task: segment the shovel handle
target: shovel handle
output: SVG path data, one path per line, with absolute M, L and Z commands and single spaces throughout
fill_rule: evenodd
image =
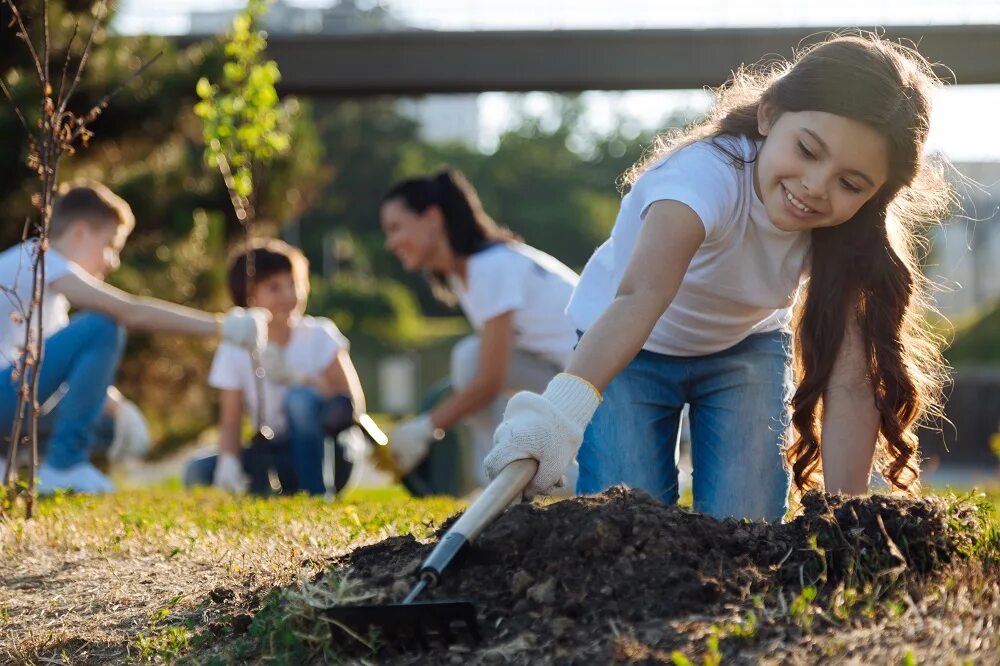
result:
M 466 544 L 474 541 L 484 529 L 496 519 L 521 493 L 534 476 L 538 467 L 538 462 L 533 459 L 521 459 L 513 462 L 506 466 L 440 540 L 431 553 L 423 563 L 420 572 L 421 578 L 433 585 L 444 569 L 454 557 Z
M 502 513 L 514 500 L 519 498 L 523 490 L 535 475 L 539 464 L 534 458 L 515 460 L 507 465 L 485 489 L 482 493 L 455 523 L 452 530 L 463 535 L 468 542 L 474 542 L 478 535 Z

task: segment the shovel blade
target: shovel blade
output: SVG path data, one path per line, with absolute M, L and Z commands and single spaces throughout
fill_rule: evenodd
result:
M 425 647 L 432 643 L 447 645 L 457 642 L 464 636 L 468 636 L 472 642 L 479 642 L 480 637 L 475 608 L 471 602 L 461 601 L 420 601 L 406 604 L 339 606 L 326 609 L 325 613 L 333 622 L 359 635 L 367 635 L 373 630 L 387 642 L 400 647 L 414 644 Z

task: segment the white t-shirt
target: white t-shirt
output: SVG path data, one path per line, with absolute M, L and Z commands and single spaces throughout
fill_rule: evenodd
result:
M 0 254 L 0 366 L 8 367 L 21 358 L 25 339 L 25 324 L 23 315 L 30 306 L 33 283 L 32 269 L 35 259 L 38 243 L 34 238 L 8 248 Z M 64 296 L 50 289 L 50 284 L 78 267 L 50 247 L 45 253 L 45 273 L 46 287 L 42 303 L 43 333 L 46 338 L 65 327 L 69 321 L 70 304 Z
M 577 340 L 574 326 L 565 313 L 566 306 L 578 279 L 576 273 L 548 254 L 521 243 L 510 242 L 496 244 L 468 257 L 465 282 L 456 276 L 449 276 L 449 282 L 464 312 L 476 331 L 481 331 L 487 321 L 504 313 L 513 311 L 514 348 L 534 353 L 565 367 Z
M 333 322 L 326 318 L 304 316 L 294 321 L 289 340 L 283 351 L 287 367 L 297 373 L 313 376 L 323 372 L 335 358 L 340 350 L 349 348 L 349 343 Z M 220 343 L 214 357 L 209 376 L 209 385 L 217 389 L 242 391 L 244 406 L 252 422 L 257 425 L 257 381 L 249 352 L 243 348 L 227 343 Z M 263 386 L 265 420 L 261 425 L 268 425 L 279 436 L 287 431 L 287 423 L 282 409 L 287 387 L 276 384 L 265 378 L 260 382 Z
M 705 140 L 669 153 L 643 173 L 623 199 L 611 236 L 587 262 L 567 311 L 579 330 L 587 330 L 608 306 L 616 294 L 649 206 L 660 200 L 673 200 L 686 204 L 700 217 L 707 236 L 693 258 L 676 296 L 655 325 L 643 349 L 659 353 L 682 356 L 705 355 L 730 348 L 751 334 L 788 328 L 794 298 L 806 272 L 811 236 L 807 231 L 782 231 L 772 224 L 754 188 L 753 177 L 758 145 L 745 137 L 721 137 L 715 140 L 749 161 L 743 169 L 734 166 L 729 157 Z

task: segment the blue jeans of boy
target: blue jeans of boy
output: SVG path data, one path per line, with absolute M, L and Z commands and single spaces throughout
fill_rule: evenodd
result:
M 255 440 L 242 450 L 242 465 L 250 480 L 250 494 L 265 495 L 270 494 L 269 471 L 273 470 L 277 474 L 283 494 L 290 494 L 302 491 L 319 496 L 326 492 L 323 470 L 325 438 L 353 425 L 353 408 L 350 398 L 344 395 L 325 398 L 316 390 L 307 386 L 294 386 L 287 391 L 283 405 L 288 427 L 287 432 L 270 441 Z M 188 486 L 212 484 L 217 455 L 211 455 L 190 461 L 184 471 L 184 484 Z M 339 491 L 346 482 L 350 469 L 338 445 L 335 460 L 335 487 Z
M 103 412 L 108 387 L 113 383 L 125 344 L 125 330 L 112 319 L 100 313 L 82 313 L 72 317 L 68 325 L 45 340 L 41 373 L 38 379 L 38 400 L 43 404 L 64 382 L 68 387 L 54 414 L 45 462 L 52 467 L 66 469 L 88 461 L 98 424 Z M 9 435 L 16 411 L 19 380 L 12 377 L 14 367 L 6 369 L 0 380 L 0 425 L 3 435 Z
M 791 396 L 790 335 L 777 331 L 752 335 L 731 348 L 718 353 L 695 357 L 668 356 L 643 350 L 607 387 L 601 404 L 587 430 L 578 457 L 580 471 L 577 492 L 596 493 L 618 483 L 645 490 L 664 503 L 677 503 L 679 493 L 676 455 L 682 406 L 689 403 L 693 477 L 694 509 L 714 516 L 777 520 L 785 514 L 790 480 L 782 460 L 791 416 L 786 407 Z

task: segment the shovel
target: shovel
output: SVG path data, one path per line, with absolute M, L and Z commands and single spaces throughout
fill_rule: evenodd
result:
M 426 589 L 436 585 L 448 565 L 466 544 L 472 543 L 519 495 L 536 473 L 538 462 L 532 458 L 511 462 L 491 483 L 445 534 L 422 564 L 418 574 L 418 580 L 401 603 L 377 605 L 335 606 L 324 611 L 330 619 L 358 635 L 363 635 L 374 629 L 387 639 L 415 637 L 425 647 L 431 639 L 448 644 L 455 642 L 457 633 L 466 632 L 478 643 L 480 637 L 475 607 L 471 602 L 455 600 L 417 601 L 417 597 Z

